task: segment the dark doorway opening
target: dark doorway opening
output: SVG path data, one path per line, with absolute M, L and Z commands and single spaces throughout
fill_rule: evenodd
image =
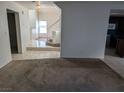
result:
M 106 52 L 105 50 L 106 55 L 115 56 L 122 56 L 124 55 L 119 53 L 124 51 L 124 47 L 122 50 L 122 47 L 120 52 L 120 40 L 123 40 L 121 42 L 124 40 L 124 16 L 115 15 L 117 16 L 113 15 L 111 15 L 109 19 L 109 25 L 107 34 L 106 45 Z M 121 47 L 124 45 L 124 43 L 121 43 Z
M 20 41 L 19 43 L 20 38 L 19 40 L 20 36 L 19 38 L 19 32 L 18 28 L 19 26 L 17 22 L 18 22 L 17 15 L 18 13 L 11 10 L 8 10 L 7 8 L 7 13 L 8 25 L 9 33 L 10 43 L 11 51 L 12 55 L 14 53 L 19 53 L 20 51 L 19 46 L 20 48 L 20 43 L 19 45 Z

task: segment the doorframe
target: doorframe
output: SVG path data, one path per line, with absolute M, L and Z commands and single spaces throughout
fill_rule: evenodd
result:
M 107 25 L 108 23 L 109 25 L 109 20 L 110 16 L 120 17 L 123 16 L 124 18 L 124 9 L 110 9 L 109 12 L 109 16 Z M 106 56 L 106 48 L 107 50 L 106 45 L 107 39 L 108 27 L 107 29 L 106 37 L 105 40 L 106 38 L 105 43 L 104 56 Z M 122 10 L 121 11 L 121 12 L 118 11 Z M 114 11 L 114 12 L 113 13 L 113 11 Z M 123 12 L 122 13 L 122 11 L 123 11 Z
M 14 11 L 10 9 L 6 9 L 7 14 L 9 10 L 10 11 L 13 13 L 14 13 L 15 17 L 16 33 L 17 41 L 18 54 L 21 54 L 22 53 L 22 49 L 21 36 L 20 23 L 20 21 L 19 12 Z M 9 28 L 8 27 L 8 29 L 9 29 Z M 10 41 L 10 43 L 11 43 L 11 42 Z

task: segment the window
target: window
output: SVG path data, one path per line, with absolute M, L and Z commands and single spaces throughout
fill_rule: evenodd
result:
M 47 21 L 40 21 L 39 23 L 40 29 L 40 33 L 47 33 Z
M 39 21 L 39 33 L 47 33 L 47 21 Z M 36 24 L 36 33 L 38 33 L 38 21 Z

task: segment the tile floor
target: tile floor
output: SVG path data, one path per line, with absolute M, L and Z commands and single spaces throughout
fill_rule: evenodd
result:
M 47 39 L 40 39 L 38 40 L 34 40 L 30 41 L 30 42 L 28 46 L 28 47 L 32 47 L 43 48 L 45 47 L 54 48 L 53 46 L 50 46 L 45 43 L 47 43 Z
M 28 47 L 35 47 L 39 48 L 40 46 L 40 48 L 45 47 L 49 47 L 51 46 L 47 46 L 46 43 L 47 40 L 45 39 L 41 39 L 43 40 L 32 40 L 29 45 Z
M 40 51 L 60 51 L 60 47 L 58 47 L 48 46 L 46 43 L 47 40 L 45 39 L 42 39 L 38 40 L 33 40 L 29 42 L 31 43 L 27 46 L 27 50 Z
M 115 54 L 115 50 L 113 49 L 106 49 L 105 56 L 106 57 L 102 60 L 114 70 L 118 73 L 123 77 L 124 77 L 124 58 L 122 58 Z
M 27 47 L 27 51 L 25 53 L 21 54 L 12 54 L 13 61 L 14 60 L 18 60 L 33 59 L 37 59 L 52 58 L 59 58 L 60 56 L 60 47 L 54 47 L 46 45 L 46 43 L 47 39 L 42 39 L 38 40 L 32 40 Z
M 104 61 L 107 65 L 108 65 L 114 70 L 118 73 L 123 77 L 124 77 L 124 58 L 115 57 L 111 56 L 105 56 Z
M 19 60 L 32 59 L 38 59 L 51 58 L 59 58 L 60 56 L 60 51 L 26 51 L 25 53 L 21 54 L 12 54 L 13 61 L 14 60 Z

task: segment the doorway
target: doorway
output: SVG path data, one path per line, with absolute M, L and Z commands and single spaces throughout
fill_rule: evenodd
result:
M 52 51 L 60 51 L 61 37 L 61 10 L 57 5 L 52 2 L 50 2 L 45 6 L 48 7 L 44 9 L 44 8 L 38 10 L 36 9 L 29 10 L 29 15 L 30 29 L 31 35 L 30 33 L 31 39 L 31 41 L 27 48 L 27 50 L 35 50 Z M 52 5 L 53 8 L 51 9 L 50 5 Z M 33 4 L 35 4 L 34 2 Z
M 117 13 L 113 13 L 113 15 L 110 15 L 109 19 L 109 23 L 107 35 L 106 44 L 105 55 L 111 56 L 115 56 L 115 57 L 119 56 L 122 57 L 124 53 L 123 50 L 124 50 L 123 45 L 124 47 L 124 12 L 123 14 L 124 10 L 122 13 L 122 10 L 120 14 L 119 12 Z
M 7 15 L 8 25 L 9 35 L 10 43 L 11 53 L 13 54 L 18 53 L 22 53 L 21 44 L 20 30 L 19 19 L 19 13 L 12 10 L 7 9 Z

